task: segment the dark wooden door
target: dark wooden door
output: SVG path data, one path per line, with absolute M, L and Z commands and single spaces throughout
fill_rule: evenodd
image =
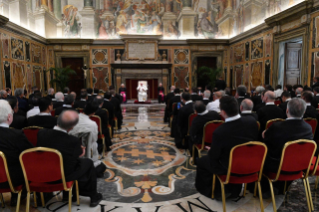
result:
M 286 43 L 285 58 L 285 80 L 284 84 L 286 85 L 287 84 L 293 85 L 300 84 L 300 78 L 301 64 L 302 44 L 298 43 Z
M 137 93 L 138 81 L 147 81 L 148 85 L 148 90 L 147 95 L 148 93 L 148 99 L 157 99 L 158 95 L 157 91 L 158 87 L 158 79 L 126 79 L 127 97 L 127 99 L 137 99 Z
M 78 98 L 80 95 L 80 90 L 85 87 L 84 80 L 84 76 L 82 68 L 83 68 L 83 58 L 62 58 L 62 66 L 65 67 L 69 66 L 77 73 L 74 75 L 70 75 L 68 86 L 70 89 L 70 91 L 72 91 L 76 92 Z

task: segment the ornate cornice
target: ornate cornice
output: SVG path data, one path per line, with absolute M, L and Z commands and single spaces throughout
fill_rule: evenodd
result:
M 6 25 L 9 21 L 9 19 L 7 17 L 0 15 L 0 26 Z
M 259 25 L 238 35 L 234 37 L 229 40 L 229 44 L 232 44 L 248 38 L 255 35 L 267 30 L 271 29 L 271 27 L 267 26 L 267 24 L 265 23 L 263 23 Z
M 80 45 L 85 44 L 89 45 L 93 44 L 94 39 L 70 39 L 54 38 L 50 39 L 52 38 L 48 39 L 46 39 L 48 44 L 52 45 L 57 44 L 78 44 Z

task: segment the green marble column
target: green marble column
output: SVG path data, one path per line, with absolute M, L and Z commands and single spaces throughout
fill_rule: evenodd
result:
M 62 17 L 62 15 L 61 10 L 62 12 L 61 5 L 61 0 L 52 0 L 54 1 L 53 3 L 54 13 L 57 19 L 58 17 L 59 21 Z
M 93 7 L 93 1 L 91 0 L 84 0 L 84 7 Z

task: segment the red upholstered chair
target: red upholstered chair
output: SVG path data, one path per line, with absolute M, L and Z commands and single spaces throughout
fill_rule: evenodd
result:
M 188 123 L 188 135 L 190 135 L 190 131 L 192 124 L 193 120 L 199 115 L 197 113 L 193 113 L 189 116 Z
M 225 121 L 225 119 L 221 114 L 220 116 L 221 120 L 224 121 Z
M 302 139 L 300 140 L 292 141 L 286 143 L 283 149 L 279 167 L 277 173 L 268 172 L 264 172 L 264 176 L 267 177 L 268 181 L 269 181 L 272 198 L 273 207 L 273 211 L 276 212 L 276 206 L 273 189 L 272 183 L 278 181 L 291 181 L 299 179 L 303 179 L 307 199 L 307 203 L 309 211 L 310 212 L 313 207 L 312 199 L 308 197 L 311 196 L 310 187 L 309 185 L 308 176 L 311 165 L 315 151 L 317 146 L 315 142 L 311 140 L 306 140 Z M 293 174 L 282 174 L 281 175 L 282 171 L 289 172 L 298 172 Z
M 22 185 L 13 185 L 11 179 L 8 169 L 6 158 L 3 152 L 0 151 L 0 183 L 8 182 L 9 186 L 9 188 L 4 189 L 0 189 L 2 207 L 4 207 L 4 200 L 2 194 L 3 193 L 11 192 L 14 193 L 18 193 L 18 197 L 17 201 L 16 212 L 19 212 L 20 203 L 21 197 L 21 193 L 24 186 Z
M 76 108 L 76 109 L 79 113 L 83 113 L 84 111 L 84 109 L 82 108 Z
M 41 147 L 37 147 L 23 151 L 20 155 L 20 161 L 24 176 L 26 185 L 27 193 L 27 200 L 26 211 L 29 212 L 30 210 L 30 196 L 31 192 L 40 192 L 42 202 L 42 206 L 45 207 L 43 192 L 51 192 L 64 190 L 69 192 L 69 212 L 71 212 L 72 202 L 72 191 L 74 183 L 76 184 L 77 196 L 77 204 L 80 205 L 79 198 L 78 182 L 74 181 L 66 182 L 64 172 L 62 155 L 59 151 L 54 149 Z M 62 183 L 54 184 L 49 182 L 62 181 Z
M 51 116 L 54 117 L 55 117 L 55 110 L 52 110 L 51 112 Z
M 315 118 L 304 118 L 304 121 L 308 123 L 312 128 L 312 131 L 314 137 L 316 131 L 317 125 L 317 119 Z
M 261 142 L 253 141 L 238 145 L 232 148 L 229 158 L 229 163 L 228 168 L 227 175 L 217 175 L 221 185 L 222 193 L 223 207 L 223 211 L 226 212 L 225 194 L 224 185 L 229 183 L 234 184 L 245 184 L 244 195 L 245 196 L 246 189 L 247 183 L 255 182 L 258 186 L 260 202 L 261 211 L 264 211 L 261 188 L 260 182 L 262 177 L 263 167 L 265 159 L 267 153 L 267 149 L 266 145 Z M 215 183 L 216 179 L 216 174 L 213 177 L 213 183 L 212 198 L 214 198 Z M 232 176 L 232 174 L 241 175 L 246 175 L 244 176 Z
M 277 118 L 276 119 L 272 119 L 268 121 L 267 122 L 265 128 L 266 129 L 268 129 L 273 123 L 281 121 L 285 121 L 285 119 Z
M 102 133 L 102 125 L 100 117 L 95 115 L 91 115 L 93 116 L 90 116 L 90 119 L 96 123 L 98 127 L 98 139 L 101 139 L 102 140 L 103 148 L 103 152 L 102 156 L 104 159 L 105 149 L 106 151 L 105 139 L 104 135 Z
M 108 126 L 110 137 L 110 138 L 114 137 L 112 135 L 112 127 L 109 122 Z M 109 119 L 109 113 L 107 109 L 103 108 L 101 109 L 104 110 L 105 110 L 107 114 L 107 115 Z
M 281 103 L 281 101 L 279 100 L 277 100 L 274 102 L 276 106 L 279 106 Z
M 205 146 L 211 147 L 210 146 L 212 142 L 212 139 L 213 133 L 218 127 L 224 123 L 224 121 L 220 120 L 214 120 L 216 121 L 211 121 L 205 124 L 203 131 L 203 137 L 202 142 L 201 144 L 197 144 L 193 145 L 193 153 L 192 151 L 193 163 L 195 160 L 195 152 L 197 149 L 198 155 L 200 158 L 201 156 L 201 151 L 204 150 Z
M 173 103 L 172 106 L 172 112 L 173 114 L 176 107 L 177 107 L 177 103 Z M 172 124 L 173 118 L 174 115 L 171 115 L 170 120 L 170 128 L 172 128 Z
M 37 135 L 40 129 L 44 129 L 42 127 L 32 126 L 28 127 L 22 129 L 24 133 L 29 141 L 30 142 L 35 146 L 37 145 Z

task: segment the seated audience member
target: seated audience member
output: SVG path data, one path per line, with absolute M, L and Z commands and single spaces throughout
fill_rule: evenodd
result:
M 110 146 L 112 146 L 112 143 L 109 130 L 108 128 L 109 122 L 108 115 L 106 111 L 102 109 L 103 103 L 104 105 L 104 100 L 102 96 L 98 95 L 98 97 L 97 95 L 93 101 L 97 101 L 97 102 L 99 106 L 98 110 L 95 113 L 95 115 L 100 117 L 101 121 L 102 133 L 105 137 L 105 142 L 107 151 L 110 151 Z
M 15 91 L 15 96 L 18 100 L 19 110 L 21 110 L 25 112 L 27 112 L 29 108 L 29 104 L 28 101 L 27 101 L 23 98 L 24 96 L 24 92 L 22 88 L 17 88 Z
M 256 121 L 258 121 L 258 117 L 257 114 L 252 112 L 253 106 L 254 106 L 253 102 L 249 99 L 245 99 L 241 102 L 240 109 L 241 115 L 242 117 L 249 116 L 253 117 Z
M 211 93 L 209 90 L 205 90 L 203 94 L 203 101 L 206 106 L 208 105 L 210 101 Z
M 257 86 L 255 90 L 255 94 L 254 92 L 255 95 L 251 97 L 251 99 L 253 102 L 254 106 L 253 111 L 256 111 L 256 106 L 262 103 L 262 92 L 266 89 L 262 86 Z
M 177 87 L 174 91 L 174 95 L 175 95 L 171 100 L 169 104 L 169 117 L 173 116 L 171 130 L 171 137 L 175 138 L 175 135 L 177 131 L 177 119 L 179 110 L 177 108 L 178 103 L 182 104 L 181 103 L 181 98 L 180 89 L 178 88 Z M 176 103 L 176 105 L 173 109 L 173 104 Z
M 276 98 L 280 98 L 282 93 L 283 92 L 282 87 L 281 85 L 277 85 L 276 88 L 276 90 L 274 91 Z
M 80 195 L 90 197 L 91 201 L 90 206 L 92 207 L 96 207 L 102 199 L 102 195 L 99 193 L 97 193 L 97 181 L 96 172 L 93 161 L 87 158 L 81 158 L 85 152 L 85 148 L 81 143 L 80 139 L 68 134 L 79 121 L 79 114 L 75 111 L 67 110 L 62 112 L 58 119 L 57 124 L 53 129 L 44 129 L 39 131 L 38 136 L 38 141 L 37 146 L 42 147 L 46 147 L 56 149 L 62 154 L 63 160 L 64 170 L 66 181 L 72 181 L 77 180 L 79 184 L 79 191 Z
M 88 99 L 88 95 L 86 89 L 81 89 L 80 98 L 80 100 L 75 100 L 74 105 L 74 107 L 75 109 L 80 108 L 84 109 L 87 103 Z
M 4 90 L 0 90 L 0 99 L 7 99 L 7 92 Z
M 29 100 L 30 100 L 29 104 L 32 104 L 32 102 L 31 102 L 33 97 L 35 93 L 35 92 L 39 91 L 38 87 L 36 86 L 34 86 L 31 88 L 32 92 L 29 96 Z
M 265 90 L 261 92 L 261 98 L 262 102 L 256 106 L 254 106 L 254 111 L 256 111 L 256 112 L 261 108 L 265 106 L 266 104 L 264 101 L 264 97 L 265 93 L 269 90 Z
M 225 96 L 232 96 L 231 88 L 227 87 L 224 92 L 225 92 Z
M 112 135 L 114 131 L 114 106 L 110 101 L 112 97 L 112 96 L 110 92 L 106 92 L 104 95 L 104 102 L 102 108 L 106 109 L 107 110 L 108 110 L 109 125 L 110 124 L 112 128 Z
M 116 96 L 115 90 L 114 89 L 109 92 L 112 94 L 112 97 L 110 101 L 113 104 L 114 108 L 114 114 L 116 117 L 117 118 L 118 130 L 120 130 L 122 125 L 123 119 L 121 104 L 121 102 Z
M 310 105 L 312 104 L 311 103 L 313 99 L 312 92 L 308 91 L 304 91 L 302 94 L 301 98 L 305 101 L 307 106 L 306 107 L 306 108 L 303 118 L 316 118 L 318 113 L 314 107 Z
M 8 170 L 14 187 L 25 184 L 24 177 L 21 167 L 19 159 L 20 154 L 25 150 L 33 147 L 33 145 L 28 141 L 26 137 L 21 130 L 9 129 L 9 127 L 13 120 L 13 112 L 11 107 L 6 100 L 0 100 L 0 132 L 1 136 L 0 149 L 4 154 L 6 158 L 8 166 Z M 16 206 L 17 202 L 17 198 L 18 194 L 11 193 L 11 206 Z M 10 188 L 8 182 L 0 183 L 0 188 Z M 15 105 L 17 104 L 17 100 L 15 99 L 16 102 Z M 10 101 L 15 101 L 13 100 L 10 99 Z
M 271 91 L 275 92 L 274 91 L 274 88 L 270 85 L 265 85 L 265 89 Z
M 296 95 L 294 91 L 293 93 L 293 89 L 291 85 L 287 84 L 288 85 L 285 85 L 284 91 L 288 91 L 290 93 L 291 97 L 292 98 L 296 97 Z
M 62 107 L 63 105 L 64 100 L 64 96 L 62 92 L 57 92 L 55 95 L 55 102 L 53 102 L 53 109 L 55 109 L 59 107 Z
M 18 112 L 19 108 L 18 107 L 18 101 L 16 97 L 12 97 L 8 99 L 7 100 L 11 107 L 14 112 L 13 116 L 13 120 L 9 127 L 11 127 L 15 129 L 22 129 L 26 127 L 27 125 L 27 120 L 25 116 L 26 115 L 20 115 Z
M 282 102 L 284 102 L 280 104 L 279 107 L 280 108 L 282 109 L 284 113 L 286 114 L 286 113 L 288 102 L 291 101 L 291 95 L 288 91 L 284 91 L 281 96 Z M 285 114 L 285 118 L 286 118 L 286 116 Z
M 60 107 L 56 108 L 55 112 L 55 116 L 57 116 L 61 114 L 64 110 L 70 110 L 77 111 L 73 108 L 74 102 L 75 100 L 73 95 L 70 94 L 70 95 L 65 96 L 64 98 L 64 102 L 62 106 L 63 107 Z
M 198 116 L 194 118 L 193 122 L 192 123 L 190 131 L 189 148 L 189 149 L 192 154 L 192 150 L 193 144 L 200 144 L 202 143 L 203 135 L 203 130 L 206 123 L 212 121 L 216 120 L 220 120 L 220 115 L 215 111 L 208 111 L 205 105 L 202 101 L 198 101 L 194 103 L 194 109 Z
M 191 99 L 193 102 L 198 101 L 202 101 L 203 100 L 201 95 L 200 97 L 198 94 L 198 89 L 195 87 L 194 86 L 191 90 Z
M 214 131 L 213 136 L 213 141 L 210 149 L 207 156 L 204 156 L 198 159 L 197 164 L 197 171 L 196 175 L 195 186 L 198 192 L 210 198 L 212 194 L 212 184 L 213 174 L 221 174 L 226 175 L 228 169 L 229 157 L 231 149 L 235 146 L 241 144 L 251 141 L 256 141 L 258 138 L 258 127 L 254 118 L 250 117 L 241 117 L 239 113 L 238 107 L 238 103 L 234 97 L 225 96 L 220 99 L 220 108 L 221 110 L 220 114 L 225 118 L 225 123 L 220 126 Z M 219 195 L 216 195 L 218 189 L 217 185 L 215 192 L 215 196 Z M 218 186 L 218 180 L 216 180 L 217 184 Z
M 77 97 L 77 96 L 76 92 L 72 91 L 71 93 L 70 91 L 70 95 L 72 95 L 74 99 L 75 101 Z
M 63 90 L 63 94 L 64 96 L 68 96 L 70 93 L 70 89 L 67 87 L 66 86 Z
M 313 78 L 313 81 L 314 83 L 311 87 L 313 91 L 315 87 L 319 86 L 319 76 L 317 76 Z
M 303 91 L 303 88 L 301 87 L 297 87 L 295 91 L 295 92 L 297 98 L 301 98 L 301 95 Z
M 54 88 L 49 88 L 48 91 L 48 95 L 47 96 L 52 99 L 52 102 L 55 97 L 54 92 Z
M 235 98 L 237 99 L 238 107 L 239 107 L 241 103 L 246 97 L 247 90 L 246 86 L 242 85 L 239 85 L 236 90 Z
M 215 83 L 215 88 L 218 90 L 224 90 L 226 88 L 226 84 L 225 79 L 224 81 L 222 76 L 219 76 Z
M 265 131 L 266 124 L 269 120 L 279 118 L 285 118 L 285 115 L 283 111 L 277 106 L 276 106 L 274 102 L 276 98 L 275 99 L 275 95 L 273 91 L 268 91 L 264 94 L 264 98 L 265 106 L 261 108 L 257 111 L 258 119 L 260 123 L 260 125 L 261 133 L 264 129 Z
M 30 101 L 33 106 L 33 108 L 28 111 L 26 115 L 27 119 L 31 117 L 39 114 L 40 112 L 39 106 L 39 102 L 40 96 L 38 94 L 34 94 L 31 100 L 32 101 Z
M 116 94 L 115 88 L 112 84 L 110 87 L 109 85 L 109 91 L 111 92 L 112 96 L 116 98 L 120 103 L 120 105 L 123 101 L 123 97 L 117 93 Z
M 314 86 L 313 93 L 314 91 L 314 96 L 312 102 L 313 103 L 311 103 L 314 108 L 319 108 L 319 86 L 315 87 Z
M 170 92 L 165 96 L 165 105 L 166 103 L 164 118 L 164 123 L 168 123 L 169 121 L 169 104 L 171 100 L 174 96 L 174 94 L 175 86 L 171 86 Z
M 181 107 L 178 113 L 177 120 L 177 131 L 175 134 L 175 140 L 176 146 L 177 148 L 181 148 L 183 147 L 182 142 L 184 138 L 185 140 L 188 132 L 188 126 L 189 116 L 193 113 L 194 113 L 193 101 L 191 99 L 191 95 L 188 93 L 183 93 L 181 99 L 184 104 L 185 105 Z M 184 143 L 187 144 L 187 142 Z
M 99 93 L 99 89 L 94 88 L 93 91 L 93 97 L 96 97 Z
M 57 122 L 57 120 L 56 118 L 51 116 L 51 112 L 53 108 L 53 106 L 52 101 L 50 97 L 43 97 L 45 98 L 40 98 L 38 102 L 39 106 L 40 112 L 39 114 L 28 118 L 28 126 L 35 126 L 51 129 L 53 129 L 55 125 L 56 127 Z
M 264 143 L 267 145 L 268 149 L 267 157 L 266 158 L 264 168 L 265 171 L 276 172 L 278 171 L 282 151 L 284 146 L 286 142 L 292 141 L 300 139 L 308 139 L 313 140 L 312 127 L 302 119 L 306 109 L 306 105 L 305 101 L 300 98 L 295 98 L 289 101 L 286 113 L 288 118 L 283 122 L 279 122 L 275 123 L 263 132 Z
M 8 97 L 12 97 L 12 90 L 11 89 L 7 87 L 5 90 L 6 90 L 7 94 Z
M 210 102 L 207 106 L 207 110 L 210 111 L 214 111 L 218 113 L 220 112 L 220 100 L 222 97 L 222 93 L 221 91 L 217 91 L 213 93 L 213 102 Z
M 93 95 L 92 97 L 93 91 L 93 89 L 91 88 L 87 88 L 86 91 L 87 91 L 88 101 L 90 101 L 94 99 Z

